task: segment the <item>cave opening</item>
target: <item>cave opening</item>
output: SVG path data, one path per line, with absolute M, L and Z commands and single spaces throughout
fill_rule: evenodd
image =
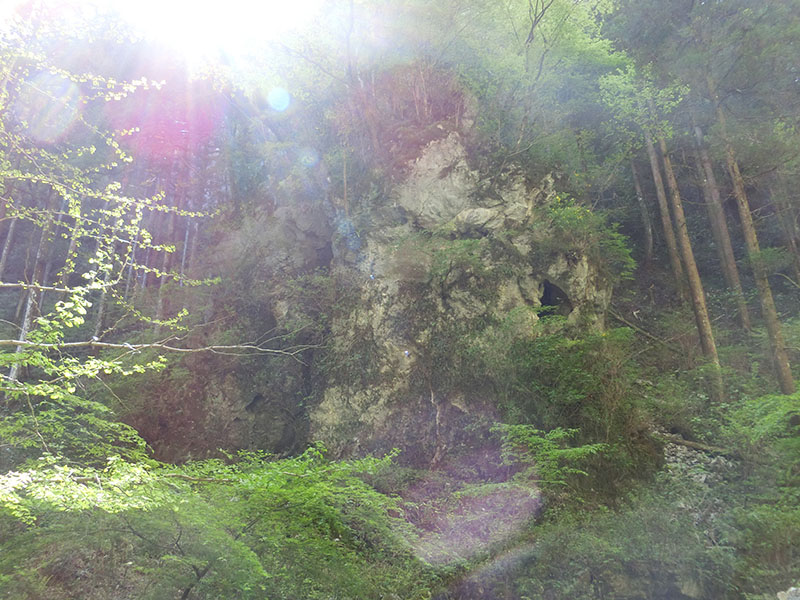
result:
M 542 287 L 542 294 L 540 298 L 540 303 L 545 314 L 555 314 L 563 316 L 568 316 L 574 308 L 567 294 L 558 286 L 548 280 L 544 280 Z

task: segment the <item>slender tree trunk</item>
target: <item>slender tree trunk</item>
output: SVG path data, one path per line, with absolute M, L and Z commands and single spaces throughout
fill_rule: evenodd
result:
M 147 269 L 150 265 L 150 260 L 153 253 L 152 244 L 154 243 L 153 239 L 148 245 L 143 247 L 140 241 L 140 249 L 143 249 L 143 258 L 140 264 L 142 265 L 141 274 L 137 279 L 137 285 L 138 289 L 143 290 L 147 287 L 149 274 L 148 269 Z M 155 228 L 157 211 L 152 210 L 147 218 L 147 227 L 143 229 L 154 234 Z
M 21 289 L 19 295 L 18 302 L 15 311 L 13 319 L 15 323 L 20 323 L 28 293 L 28 289 Z M 29 244 L 26 249 L 25 262 L 23 266 L 23 275 L 22 280 L 28 282 L 32 282 L 31 250 Z
M 122 300 L 127 301 L 131 288 L 132 280 L 134 276 L 134 272 L 136 261 L 136 253 L 140 232 L 138 228 L 137 229 L 136 234 L 132 243 L 128 263 L 125 287 Z
M 8 257 L 10 253 L 10 249 L 14 238 L 17 221 L 17 219 L 13 219 L 10 223 L 3 247 L 2 253 L 0 256 L 0 282 L 3 278 Z
M 784 237 L 786 248 L 789 253 L 792 260 L 792 268 L 795 283 L 800 286 L 800 252 L 797 241 L 798 233 L 792 208 L 790 203 L 786 198 L 785 187 L 781 184 L 776 195 L 771 185 L 769 189 L 771 197 L 777 206 L 779 210 L 776 216 L 782 233 Z
M 686 289 L 683 271 L 678 252 L 677 244 L 668 206 L 667 196 L 665 191 L 657 154 L 650 132 L 645 128 L 644 133 L 647 151 L 650 163 L 657 196 L 660 216 L 671 267 L 677 290 L 679 295 L 682 300 L 686 298 Z
M 168 280 L 168 273 L 171 263 L 171 253 L 165 251 L 163 255 L 157 294 L 156 310 L 154 332 L 157 337 L 162 327 L 160 322 L 164 320 L 165 310 L 165 306 L 164 287 Z M 170 213 L 163 244 L 168 244 L 173 237 L 176 214 L 174 212 Z
M 728 275 L 727 266 L 728 265 L 727 258 L 723 252 L 723 240 L 719 225 L 719 215 L 715 209 L 715 205 L 712 199 L 712 193 L 716 193 L 718 198 L 719 190 L 711 191 L 711 185 L 708 178 L 699 152 L 694 155 L 695 162 L 696 184 L 701 189 L 706 208 L 714 244 L 726 281 L 727 287 L 731 287 Z
M 798 247 L 794 234 L 789 228 L 782 224 L 781 228 L 784 234 L 786 246 L 792 260 L 792 267 L 795 283 L 800 286 L 800 250 Z
M 37 308 L 39 295 L 35 288 L 31 287 L 27 289 L 25 305 L 25 309 L 20 328 L 19 340 L 24 341 L 27 339 Z M 32 284 L 40 283 L 44 266 L 43 260 L 49 240 L 52 218 L 49 218 L 46 222 L 42 229 L 36 255 L 34 262 L 33 273 L 31 279 Z M 16 362 L 11 365 L 8 378 L 13 382 L 17 381 L 19 373 L 19 363 Z M 24 347 L 20 345 L 16 347 L 15 353 L 19 353 L 23 351 Z
M 102 331 L 105 313 L 105 307 L 107 296 L 106 286 L 104 285 L 101 291 L 98 303 L 98 311 L 96 316 L 94 332 L 94 338 L 100 339 Z M 105 272 L 103 279 L 103 284 L 107 284 L 109 279 L 109 273 Z
M 640 210 L 645 239 L 645 264 L 648 265 L 652 262 L 654 241 L 653 236 L 653 227 L 646 201 L 642 189 L 640 177 L 634 160 L 632 156 L 630 161 L 635 191 L 637 200 Z
M 54 244 L 48 241 L 47 257 L 42 278 L 40 283 L 46 286 L 50 279 L 50 275 L 52 271 L 54 256 Z M 65 197 L 62 201 L 60 210 L 56 218 L 55 224 L 56 230 L 61 223 L 67 206 L 67 200 Z M 40 308 L 44 306 L 46 292 L 41 290 L 39 301 Z
M 149 267 L 150 259 L 152 252 L 152 248 L 148 247 L 144 253 L 144 259 L 140 264 L 143 266 L 141 275 L 137 279 L 137 286 L 139 290 L 144 290 L 147 286 L 149 273 L 147 269 Z
M 749 259 L 758 291 L 763 316 L 767 328 L 773 360 L 780 388 L 785 395 L 794 393 L 795 387 L 780 323 L 768 279 L 768 273 L 760 254 L 760 248 L 743 180 L 736 158 L 734 148 L 727 135 L 726 120 L 717 96 L 713 79 L 709 75 L 707 81 L 710 95 L 715 105 L 718 122 L 725 147 L 726 161 L 733 186 L 734 195 L 736 199 Z
M 195 218 L 193 226 L 193 233 L 190 239 L 190 247 L 187 259 L 187 270 L 193 268 L 194 265 L 196 265 L 196 256 L 198 244 L 199 234 L 199 218 Z
M 734 190 L 749 258 L 753 272 L 761 303 L 762 313 L 767 329 L 780 389 L 785 394 L 792 394 L 795 390 L 793 378 L 780 323 L 768 279 L 768 273 L 760 254 L 760 248 L 742 177 L 735 156 L 732 145 L 726 142 L 726 152 L 728 166 L 733 183 Z
M 188 250 L 190 239 L 191 219 L 187 217 L 184 219 L 186 220 L 184 237 L 180 267 L 179 273 L 180 277 L 179 286 L 183 288 L 183 280 L 187 262 Z
M 745 330 L 749 331 L 751 327 L 750 317 L 739 274 L 717 183 L 710 158 L 704 143 L 702 129 L 696 125 L 694 129 L 699 153 L 697 157 L 698 163 L 698 173 L 702 179 L 704 196 L 715 243 L 725 279 L 728 286 L 733 292 L 736 300 L 740 323 Z
M 347 156 L 346 151 L 343 154 L 343 203 L 345 215 L 346 218 L 349 218 L 348 193 L 347 166 Z
M 662 137 L 659 141 L 668 186 L 670 190 L 670 199 L 675 218 L 678 242 L 686 270 L 694 313 L 703 353 L 713 367 L 712 380 L 712 396 L 715 401 L 722 401 L 724 392 L 720 364 L 707 307 L 704 290 L 694 256 L 678 185 L 664 139 Z
M 13 183 L 5 183 L 5 198 L 0 199 L 0 229 L 4 229 L 4 224 L 8 214 L 8 209 L 13 203 L 12 195 L 14 194 L 16 187 Z M 10 221 L 8 229 L 10 233 L 16 220 L 13 217 Z M 15 163 L 15 168 L 19 167 L 20 160 L 18 159 Z M 2 280 L 2 268 L 0 268 L 0 280 Z
M 62 287 L 68 287 L 69 277 L 74 271 L 76 264 L 76 253 L 82 229 L 80 217 L 76 217 L 75 223 L 73 225 L 70 236 L 70 240 L 66 254 L 65 262 L 58 276 L 58 279 Z
M 107 227 L 106 220 L 101 217 L 98 221 L 98 237 L 95 248 L 95 256 L 100 257 L 104 250 L 110 258 L 112 265 L 116 254 L 114 251 L 113 232 L 113 227 Z M 93 334 L 95 338 L 99 339 L 102 332 L 107 296 L 107 287 L 102 285 L 99 296 L 96 302 L 94 302 L 97 306 L 97 312 L 95 316 L 95 324 Z M 102 277 L 102 284 L 105 284 L 109 281 L 110 274 L 109 271 L 104 271 Z
M 10 221 L 3 245 L 2 253 L 0 256 L 0 280 L 2 282 L 7 261 L 13 241 L 16 227 L 18 219 L 12 217 Z M 8 206 L 13 202 L 9 199 L 2 200 L 2 208 L 0 211 L 0 218 L 5 219 L 8 213 Z M 9 198 L 16 188 L 12 185 L 9 185 L 7 191 Z M 19 166 L 19 160 L 17 160 L 15 165 Z

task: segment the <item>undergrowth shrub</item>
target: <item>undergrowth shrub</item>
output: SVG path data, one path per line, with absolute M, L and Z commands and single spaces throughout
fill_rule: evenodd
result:
M 261 453 L 242 454 L 231 461 L 216 460 L 188 463 L 182 467 L 153 464 L 147 468 L 118 462 L 115 470 L 77 471 L 54 462 L 27 472 L 6 474 L 0 484 L 0 597 L 17 600 L 133 597 L 146 599 L 179 598 L 379 598 L 395 592 L 404 598 L 427 598 L 437 575 L 413 554 L 409 541 L 414 534 L 400 517 L 402 508 L 394 498 L 380 493 L 363 481 L 362 476 L 388 468 L 391 458 L 333 462 L 326 459 L 322 448 L 314 447 L 294 459 L 275 460 Z
M 523 322 L 513 313 L 505 322 L 474 337 L 472 345 L 465 351 L 474 371 L 491 386 L 506 423 L 528 425 L 544 431 L 572 430 L 577 445 L 604 444 L 605 452 L 592 457 L 590 472 L 605 475 L 586 479 L 589 489 L 611 491 L 630 475 L 639 476 L 651 471 L 657 459 L 657 453 L 645 434 L 646 420 L 636 381 L 640 374 L 631 356 L 632 331 L 623 327 L 574 339 L 548 330 L 553 318 L 543 318 L 534 327 L 534 332 L 513 330 Z
M 588 458 L 606 450 L 609 445 L 601 443 L 578 445 L 571 445 L 570 441 L 579 431 L 556 428 L 546 432 L 529 425 L 512 425 L 498 424 L 492 429 L 503 436 L 502 451 L 503 463 L 509 465 L 522 465 L 521 470 L 514 475 L 515 479 L 533 484 L 551 496 L 560 491 L 578 476 L 589 475 L 582 467 Z
M 747 591 L 756 592 L 778 583 L 785 587 L 796 584 L 800 566 L 800 554 L 797 550 L 800 545 L 800 392 L 792 395 L 770 395 L 746 399 L 724 409 L 724 420 L 720 434 L 721 443 L 737 457 L 739 464 L 738 476 L 731 479 L 726 491 L 730 523 L 728 533 L 729 543 L 736 548 L 736 582 Z
M 534 599 L 554 598 L 592 599 L 605 597 L 666 599 L 682 597 L 682 592 L 700 594 L 694 597 L 722 598 L 726 587 L 725 576 L 730 574 L 730 551 L 710 552 L 703 534 L 695 525 L 695 514 L 685 507 L 701 496 L 703 490 L 693 490 L 686 481 L 678 483 L 668 478 L 664 478 L 656 488 L 638 490 L 623 501 L 618 509 L 599 508 L 591 511 L 552 511 L 545 522 L 537 525 L 529 552 L 531 559 L 515 574 L 514 581 L 519 596 Z

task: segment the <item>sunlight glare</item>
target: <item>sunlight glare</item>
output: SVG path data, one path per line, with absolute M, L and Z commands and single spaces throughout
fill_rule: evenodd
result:
M 230 0 L 226 2 L 187 0 L 117 0 L 117 11 L 144 36 L 171 46 L 188 58 L 207 58 L 221 55 L 239 55 L 258 47 L 261 43 L 278 40 L 283 36 L 309 25 L 319 12 L 324 0 L 263 0 L 256 2 L 245 0 Z

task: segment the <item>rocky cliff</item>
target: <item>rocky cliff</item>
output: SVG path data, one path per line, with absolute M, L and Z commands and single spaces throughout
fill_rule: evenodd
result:
M 532 187 L 520 175 L 504 174 L 501 183 L 483 181 L 471 166 L 460 133 L 451 132 L 427 144 L 391 192 L 354 218 L 340 210 L 336 217 L 340 234 L 335 242 L 331 273 L 354 287 L 349 308 L 332 321 L 322 401 L 310 411 L 311 438 L 322 440 L 339 455 L 402 448 L 413 463 L 436 464 L 446 459 L 459 440 L 501 417 L 490 392 L 458 375 L 468 364 L 458 360 L 459 353 L 480 352 L 481 338 L 495 333 L 512 318 L 514 336 L 531 336 L 541 313 L 563 315 L 565 325 L 601 329 L 612 288 L 585 254 L 558 250 L 545 223 L 538 222 L 539 209 L 557 196 L 551 177 Z
M 552 177 L 532 185 L 520 174 L 508 170 L 489 180 L 471 166 L 462 132 L 443 127 L 381 192 L 346 202 L 325 196 L 322 184 L 302 198 L 289 194 L 272 209 L 243 219 L 237 228 L 227 223 L 209 236 L 202 274 L 222 274 L 222 283 L 189 311 L 206 313 L 196 344 L 274 338 L 274 348 L 308 347 L 293 357 L 254 358 L 192 357 L 170 367 L 160 381 L 147 383 L 164 402 L 157 411 L 150 408 L 128 419 L 156 444 L 159 456 L 173 460 L 206 455 L 221 447 L 291 452 L 309 441 L 322 441 L 338 456 L 402 449 L 402 459 L 416 465 L 440 465 L 460 458 L 457 449 L 471 446 L 474 464 L 489 425 L 504 418 L 492 385 L 483 380 L 474 360 L 508 339 L 532 338 L 542 331 L 541 317 L 555 316 L 548 328 L 602 329 L 612 285 L 600 266 L 574 242 L 559 240 L 545 209 L 558 200 Z M 485 453 L 496 454 L 496 447 L 486 446 Z

